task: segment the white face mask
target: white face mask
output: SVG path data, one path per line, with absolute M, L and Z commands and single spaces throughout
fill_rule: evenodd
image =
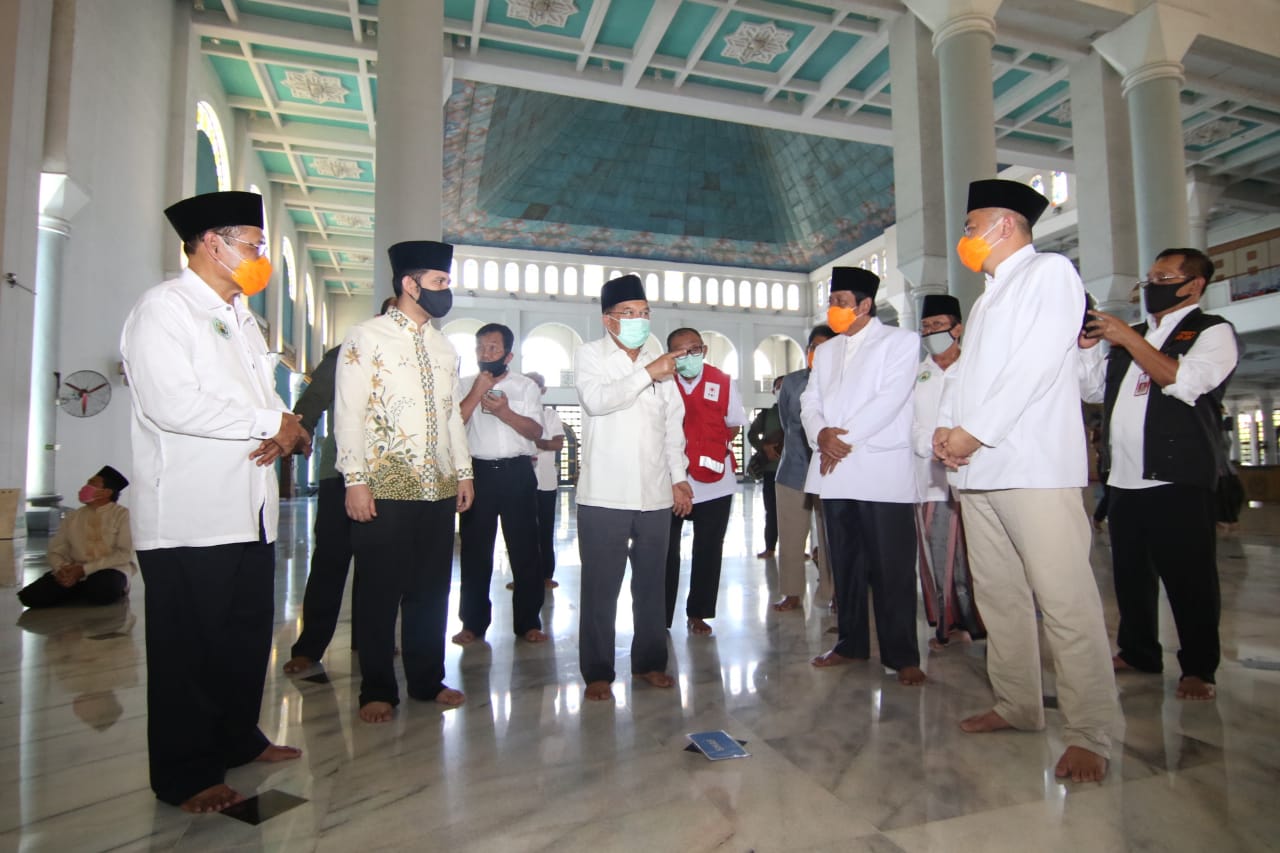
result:
M 922 337 L 925 346 L 929 353 L 935 356 L 939 356 L 951 348 L 955 341 L 951 334 L 951 330 L 947 329 L 926 335 Z

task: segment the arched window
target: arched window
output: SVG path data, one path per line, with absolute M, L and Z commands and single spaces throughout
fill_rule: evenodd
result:
M 321 318 L 320 332 L 322 349 L 328 350 L 329 346 L 329 316 L 327 300 L 322 300 L 320 312 Z
M 1051 187 L 1051 203 L 1055 206 L 1059 206 L 1065 203 L 1068 199 L 1069 194 L 1068 179 L 1067 174 L 1062 171 L 1054 171 L 1052 174 Z
M 217 191 L 227 191 L 231 189 L 230 168 L 228 151 L 221 124 L 215 111 L 208 102 L 200 101 L 196 104 L 197 152 L 197 193 Z M 214 174 L 210 177 L 200 161 L 206 157 L 210 159 Z M 208 146 L 208 151 L 201 150 L 201 135 Z
M 293 346 L 295 339 L 295 307 L 298 296 L 294 254 L 291 242 L 287 236 L 281 240 L 282 270 L 284 288 L 281 324 L 284 343 Z
M 530 336 L 520 346 L 521 370 L 525 372 L 535 371 L 541 374 L 549 387 L 559 387 L 562 373 L 572 370 L 572 358 L 561 343 L 549 337 L 539 336 Z
M 870 265 L 870 269 L 873 274 L 879 275 L 880 271 L 880 260 L 879 255 L 875 255 L 871 258 Z
M 701 278 L 697 276 L 691 276 L 688 281 L 688 292 L 687 297 L 689 302 L 693 304 L 701 304 L 702 300 Z
M 495 261 L 490 260 L 485 262 L 483 268 L 482 286 L 485 291 L 495 291 L 499 289 L 499 268 Z
M 743 280 L 738 284 L 738 303 L 740 307 L 748 308 L 752 306 L 752 289 L 749 281 Z
M 306 320 L 308 326 L 314 326 L 316 317 L 315 293 L 311 273 L 305 274 L 305 284 Z
M 559 294 L 559 268 L 554 265 L 548 265 L 544 268 L 543 275 L 543 281 L 544 291 L 548 294 Z
M 725 306 L 732 307 L 736 305 L 736 290 L 734 281 L 730 278 L 723 281 L 722 290 L 722 301 Z
M 267 311 L 266 294 L 265 289 L 250 297 L 248 301 L 249 307 L 257 316 L 265 321 Z M 266 200 L 263 196 L 263 240 L 269 251 L 271 246 L 266 211 Z M 257 185 L 249 184 L 248 190 L 259 195 L 263 194 Z
M 718 305 L 720 301 L 719 296 L 720 293 L 718 280 L 713 277 L 707 280 L 706 287 L 706 302 L 710 305 Z
M 659 302 L 662 298 L 661 287 L 659 278 L 656 273 L 650 273 L 645 276 L 645 292 L 647 300 L 651 302 Z
M 571 266 L 564 269 L 564 291 L 565 295 L 576 296 L 578 293 L 578 271 L 576 267 Z
M 797 284 L 793 283 L 786 286 L 786 309 L 796 311 L 800 310 L 800 291 Z
M 1041 174 L 1036 174 L 1030 179 L 1029 183 L 1032 188 L 1043 195 L 1045 194 L 1045 185 L 1043 177 Z
M 468 259 L 464 261 L 462 271 L 462 288 L 470 290 L 475 290 L 479 285 L 479 263 L 474 259 Z
M 603 274 L 603 269 L 600 265 L 587 264 L 583 266 L 583 295 L 590 298 L 599 296 L 605 280 Z
M 663 285 L 664 299 L 671 302 L 682 302 L 685 297 L 685 283 L 684 274 L 678 271 L 667 271 L 664 275 Z
M 503 279 L 504 289 L 508 292 L 519 292 L 520 288 L 520 270 L 518 265 L 513 262 L 509 262 L 504 266 L 503 275 Z
M 768 307 L 769 303 L 769 293 L 767 284 L 761 280 L 756 283 L 753 306 L 757 308 L 763 309 Z
M 774 282 L 771 287 L 770 307 L 775 310 L 781 310 L 784 306 L 784 293 L 783 284 Z
M 529 293 L 538 293 L 541 291 L 540 280 L 540 268 L 536 265 L 531 263 L 526 265 L 524 272 L 523 283 L 524 292 Z
M 612 270 L 610 272 L 605 280 L 606 281 L 612 280 L 620 277 L 624 274 L 618 270 Z

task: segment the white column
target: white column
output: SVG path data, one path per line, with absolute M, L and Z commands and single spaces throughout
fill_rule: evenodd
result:
M 390 245 L 406 240 L 439 240 L 442 236 L 444 38 L 443 31 L 443 0 L 382 0 L 378 7 L 378 101 L 376 117 L 375 262 L 375 293 L 386 293 L 390 286 L 390 268 L 386 252 Z
M 1275 402 L 1270 396 L 1262 395 L 1259 399 L 1259 407 L 1261 411 L 1262 423 L 1262 438 L 1263 450 L 1261 464 L 1272 465 L 1277 465 L 1277 433 L 1273 416 Z
M 1260 455 L 1260 443 L 1258 437 L 1258 428 L 1256 412 L 1251 410 L 1248 414 L 1250 425 L 1249 436 L 1250 456 L 1251 464 L 1256 466 L 1261 464 Z
M 1189 241 L 1186 246 L 1208 251 L 1208 223 L 1213 206 L 1219 201 L 1227 187 L 1223 180 L 1209 176 L 1205 167 L 1196 167 L 1191 170 L 1186 186 L 1186 192 L 1188 208 L 1188 229 Z

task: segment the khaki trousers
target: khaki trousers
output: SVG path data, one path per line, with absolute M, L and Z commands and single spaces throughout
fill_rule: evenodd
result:
M 1089 564 L 1090 531 L 1079 488 L 1052 489 L 964 490 L 959 492 L 975 594 L 988 631 L 987 669 L 996 699 L 994 710 L 1017 729 L 1039 730 L 1045 726 L 1036 609 L 1038 603 L 1056 674 L 1059 706 L 1065 719 L 1064 740 L 1067 745 L 1082 747 L 1105 757 L 1110 757 L 1110 731 L 1116 712 L 1116 690 L 1109 646 L 1098 590 Z
M 804 492 L 776 483 L 776 499 L 779 533 L 777 549 L 780 593 L 784 596 L 803 597 L 806 591 L 805 544 L 809 536 L 811 515 L 816 517 L 820 540 L 814 543 L 818 551 L 816 559 L 819 572 L 818 598 L 824 607 L 834 593 L 834 589 L 825 541 L 825 528 L 819 499 Z

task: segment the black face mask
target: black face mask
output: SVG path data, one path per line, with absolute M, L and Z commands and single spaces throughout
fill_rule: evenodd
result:
M 507 370 L 506 362 L 504 357 L 495 361 L 477 361 L 479 369 L 483 372 L 487 372 L 496 377 L 502 376 Z
M 1143 294 L 1144 306 L 1149 314 L 1156 315 L 1168 310 L 1187 298 L 1186 294 L 1178 295 L 1178 291 L 1189 282 L 1183 281 L 1176 284 L 1160 285 L 1148 285 L 1143 288 Z
M 451 309 L 453 301 L 452 290 L 448 289 L 442 290 L 429 290 L 425 288 L 421 288 L 416 301 L 427 314 L 434 318 L 441 318 L 448 314 Z

